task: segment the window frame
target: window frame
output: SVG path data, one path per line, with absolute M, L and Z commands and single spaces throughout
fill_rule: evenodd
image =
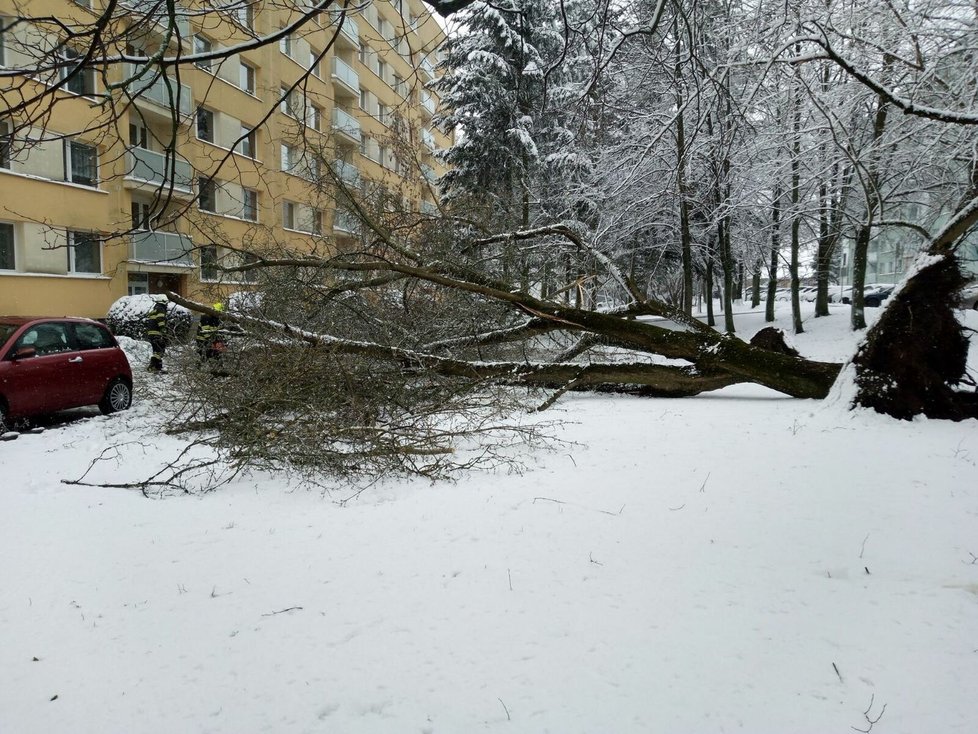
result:
M 214 51 L 214 45 L 212 40 L 199 34 L 195 34 L 193 38 L 193 54 L 197 54 L 210 53 Z M 214 64 L 213 60 L 195 60 L 193 65 L 197 68 L 207 72 L 213 74 L 213 68 Z
M 204 176 L 199 176 L 197 182 L 198 187 L 197 204 L 199 210 L 208 213 L 217 213 L 217 185 L 215 181 L 212 177 Z M 211 208 L 204 207 L 205 200 L 206 196 Z
M 97 146 L 91 145 L 71 138 L 64 140 L 64 180 L 69 183 L 90 188 L 98 188 L 100 179 L 100 167 L 98 150 Z M 76 145 L 91 150 L 94 161 L 94 178 L 80 181 L 75 179 L 76 174 L 74 162 L 72 156 L 72 152 Z
M 258 222 L 259 207 L 258 202 L 258 191 L 253 189 L 242 187 L 242 205 L 241 218 L 247 221 L 254 222 Z
M 102 240 L 94 233 L 75 230 L 67 230 L 67 273 L 72 274 L 95 275 L 101 275 L 103 271 Z M 80 238 L 84 238 L 84 244 L 94 246 L 96 263 L 95 264 L 96 270 L 78 270 L 78 263 L 77 248 L 81 245 L 75 243 Z
M 295 45 L 293 35 L 291 32 L 282 36 L 279 40 L 279 49 L 281 53 L 289 58 L 294 60 Z
M 246 62 L 240 60 L 239 65 L 239 88 L 243 91 L 254 96 L 256 94 L 257 74 L 257 68 Z
M 201 106 L 197 108 L 195 116 L 195 135 L 198 140 L 209 143 L 216 144 L 215 137 L 215 112 L 205 107 Z M 201 137 L 201 119 L 202 113 L 209 122 L 209 130 L 205 130 L 209 137 Z
M 0 122 L 0 169 L 10 170 L 12 167 L 12 160 L 13 134 L 10 123 L 5 120 Z
M 234 17 L 238 24 L 249 30 L 254 30 L 255 18 L 255 10 L 254 5 L 249 2 L 244 5 L 235 9 L 234 13 Z
M 246 157 L 253 159 L 257 159 L 257 153 L 256 149 L 257 143 L 257 139 L 255 130 L 242 124 L 238 142 L 235 147 L 235 152 Z
M 84 68 L 77 74 L 68 78 L 80 65 L 80 62 L 70 67 L 70 62 L 75 59 L 81 59 L 84 54 L 69 46 L 65 46 L 59 52 L 60 59 L 64 64 L 59 71 L 59 82 L 66 82 L 61 85 L 61 90 L 83 97 L 94 97 L 97 93 L 95 69 L 91 68 Z M 81 80 L 82 90 L 73 89 L 71 85 Z
M 282 211 L 282 225 L 284 229 L 294 230 L 296 221 L 295 214 L 296 204 L 290 201 L 284 201 Z
M 17 233 L 15 224 L 12 222 L 6 222 L 0 221 L 0 230 L 9 228 L 9 262 L 11 267 L 5 267 L 4 257 L 2 257 L 3 253 L 6 248 L 2 241 L 3 237 L 0 237 L 0 272 L 16 272 L 17 268 Z

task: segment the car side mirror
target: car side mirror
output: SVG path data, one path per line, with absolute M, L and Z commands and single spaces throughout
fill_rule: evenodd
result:
M 18 360 L 35 357 L 37 353 L 35 346 L 24 346 L 19 348 L 13 353 L 12 357 L 14 360 Z

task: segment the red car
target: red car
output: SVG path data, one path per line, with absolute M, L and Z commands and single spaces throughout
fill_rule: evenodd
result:
M 106 414 L 129 408 L 132 400 L 132 372 L 126 356 L 109 330 L 99 322 L 80 318 L 40 318 L 0 317 L 0 434 L 9 429 L 12 421 L 81 406 L 96 405 Z

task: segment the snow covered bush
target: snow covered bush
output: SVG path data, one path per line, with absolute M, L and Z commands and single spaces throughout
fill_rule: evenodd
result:
M 145 320 L 155 304 L 155 296 L 146 294 L 121 297 L 111 305 L 104 321 L 116 336 L 124 336 L 136 339 L 145 339 Z M 167 302 L 167 322 L 172 339 L 183 340 L 189 338 L 193 331 L 194 319 L 192 313 L 187 309 L 174 303 Z

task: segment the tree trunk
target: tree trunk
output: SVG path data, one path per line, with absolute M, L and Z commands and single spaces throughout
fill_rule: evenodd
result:
M 765 322 L 775 322 L 775 304 L 778 275 L 778 265 L 780 253 L 780 204 L 781 192 L 780 185 L 776 185 L 772 203 L 772 228 L 769 273 L 765 314 Z
M 707 310 L 707 324 L 712 327 L 716 325 L 714 313 L 713 296 L 714 291 L 713 268 L 713 260 L 712 255 L 707 259 L 705 278 L 705 290 Z
M 751 309 L 756 308 L 760 305 L 761 299 L 760 295 L 761 279 L 760 269 L 762 264 L 758 262 L 755 267 L 752 277 L 752 283 L 751 288 L 752 292 L 751 303 Z
M 799 291 L 800 287 L 799 270 L 801 214 L 799 210 L 800 200 L 800 167 L 801 145 L 801 105 L 800 90 L 796 90 L 792 126 L 791 191 L 792 214 L 791 229 L 791 255 L 789 269 L 791 281 L 791 301 L 793 328 L 795 334 L 802 334 L 804 330 L 801 317 Z
M 718 228 L 718 234 L 723 282 L 722 300 L 724 315 L 724 328 L 727 333 L 735 333 L 733 313 L 734 267 L 732 259 L 729 230 L 730 219 L 725 215 L 721 218 Z

